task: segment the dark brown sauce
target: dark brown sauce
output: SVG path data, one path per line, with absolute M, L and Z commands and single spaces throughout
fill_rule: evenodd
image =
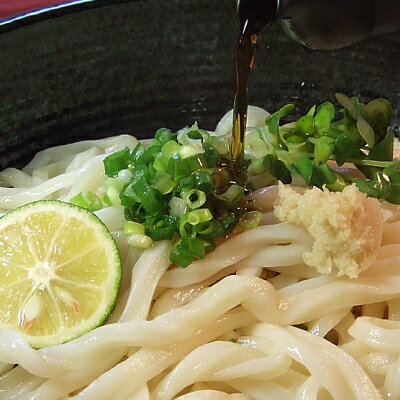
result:
M 236 60 L 236 77 L 235 92 L 233 110 L 233 123 L 231 149 L 232 164 L 231 165 L 233 176 L 237 183 L 244 184 L 245 178 L 243 170 L 244 154 L 244 139 L 247 117 L 248 95 L 248 88 L 249 76 L 254 64 L 254 58 L 257 40 L 260 31 L 265 27 L 271 24 L 276 17 L 277 9 L 277 0 L 238 0 L 238 34 Z

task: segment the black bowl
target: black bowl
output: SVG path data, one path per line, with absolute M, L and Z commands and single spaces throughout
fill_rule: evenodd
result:
M 99 138 L 128 131 L 142 138 L 151 136 L 158 127 L 166 126 L 174 130 L 197 121 L 202 128 L 213 129 L 221 116 L 231 107 L 233 91 L 233 74 L 236 33 L 235 0 L 138 0 L 134 1 L 80 0 L 65 6 L 23 15 L 8 21 L 0 21 L 0 167 L 24 165 L 39 149 L 88 138 Z M 400 47 L 400 34 L 388 35 L 366 41 L 354 47 L 332 52 L 316 52 L 302 47 L 285 36 L 277 24 L 266 31 L 259 43 L 256 66 L 251 78 L 250 103 L 273 110 L 289 102 L 296 102 L 301 111 L 315 103 L 334 99 L 334 93 L 338 91 L 351 95 L 360 94 L 366 100 L 384 96 L 391 101 L 396 109 L 400 108 L 400 78 L 398 74 L 398 51 Z M 399 113 L 395 114 L 395 125 L 399 123 Z

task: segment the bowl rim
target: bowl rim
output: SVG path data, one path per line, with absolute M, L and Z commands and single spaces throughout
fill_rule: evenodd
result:
M 0 19 L 0 34 L 5 33 L 30 25 L 40 22 L 55 18 L 63 17 L 63 16 L 86 10 L 108 6 L 141 1 L 142 0 L 68 0 L 62 2 L 25 11 Z

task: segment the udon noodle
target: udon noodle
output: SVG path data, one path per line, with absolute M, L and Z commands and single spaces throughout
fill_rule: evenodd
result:
M 278 222 L 272 213 L 277 190 L 272 186 L 255 194 L 264 212 L 260 227 L 232 236 L 204 258 L 185 268 L 171 268 L 168 259 L 171 242 L 161 240 L 145 251 L 128 246 L 122 229 L 123 219 L 122 210 L 111 207 L 96 212 L 111 231 L 119 246 L 123 262 L 123 280 L 117 306 L 106 324 L 66 344 L 35 350 L 17 333 L 9 331 L 0 332 L 0 398 L 24 400 L 173 400 L 303 400 L 400 399 L 400 208 L 381 202 L 384 219 L 384 234 L 377 261 L 356 279 L 318 274 L 316 270 L 303 263 L 302 256 L 314 242 L 303 228 Z M 98 192 L 105 177 L 102 161 L 107 154 L 128 146 L 132 149 L 138 141 L 127 134 L 107 139 L 88 141 L 43 150 L 22 170 L 9 168 L 0 173 L 0 208 L 4 213 L 28 202 L 41 199 L 58 199 L 66 201 L 84 189 Z M 260 117 L 251 116 L 255 125 L 266 118 L 259 110 Z

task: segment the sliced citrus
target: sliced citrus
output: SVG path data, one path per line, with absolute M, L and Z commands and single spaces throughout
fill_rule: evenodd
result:
M 92 213 L 82 208 L 59 201 L 38 201 L 20 207 L 0 218 L 0 330 L 14 330 L 19 332 L 36 348 L 62 343 L 84 334 L 105 322 L 114 307 L 118 293 L 121 277 L 121 264 L 118 249 L 112 236 L 102 222 Z

